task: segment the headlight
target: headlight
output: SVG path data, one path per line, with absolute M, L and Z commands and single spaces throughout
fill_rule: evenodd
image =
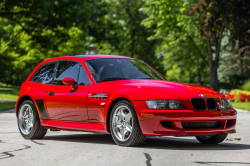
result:
M 149 108 L 154 109 L 168 109 L 183 110 L 187 110 L 187 109 L 180 101 L 176 100 L 150 100 L 146 101 L 146 102 Z
M 233 109 L 231 102 L 228 100 L 221 100 L 221 105 L 219 106 L 223 109 Z

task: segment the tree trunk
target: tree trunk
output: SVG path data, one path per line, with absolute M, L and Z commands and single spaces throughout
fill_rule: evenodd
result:
M 209 55 L 209 76 L 210 82 L 209 80 L 210 87 L 216 91 L 220 90 L 219 89 L 218 84 L 218 72 L 217 72 L 219 65 L 219 61 L 221 45 L 222 36 L 223 30 L 218 34 L 218 36 L 215 40 L 215 49 L 216 47 L 215 54 L 215 58 L 213 61 L 213 51 L 210 43 L 210 39 L 208 37 L 206 38 L 207 42 L 207 46 Z
M 240 76 L 243 76 L 244 74 L 244 52 L 246 51 L 244 51 L 240 53 Z
M 210 83 L 209 81 L 210 85 L 210 89 L 211 88 L 217 91 L 219 90 L 219 88 L 217 84 L 218 82 L 218 76 L 217 71 L 218 67 L 216 65 L 212 65 L 210 68 L 209 75 L 210 79 Z
M 153 60 L 155 57 L 155 52 L 157 41 L 158 40 L 154 40 L 154 41 L 150 43 L 149 41 L 148 44 L 150 44 L 152 46 L 150 51 L 147 57 L 147 63 L 152 66 L 153 66 Z

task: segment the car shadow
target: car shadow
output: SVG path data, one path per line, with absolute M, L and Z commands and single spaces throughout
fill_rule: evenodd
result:
M 115 144 L 111 136 L 112 135 L 98 134 L 93 133 L 91 134 L 78 134 L 64 135 L 60 135 L 46 136 L 42 139 L 44 140 L 57 141 L 70 142 L 87 143 L 100 144 L 104 144 L 115 145 Z
M 226 141 L 220 144 L 211 145 L 199 143 L 195 138 L 196 137 L 191 137 L 194 139 L 189 139 L 185 137 L 161 137 L 149 136 L 151 137 L 147 137 L 146 141 L 143 145 L 132 148 L 146 148 L 151 149 L 182 150 L 191 150 L 189 149 L 196 150 L 241 150 L 250 149 L 250 145 L 244 144 L 239 143 L 241 142 L 226 142 Z M 74 134 L 72 135 L 62 135 L 46 136 L 42 139 L 45 140 L 56 141 L 71 142 L 88 143 L 95 144 L 99 144 L 116 145 L 113 140 L 111 135 L 97 134 Z

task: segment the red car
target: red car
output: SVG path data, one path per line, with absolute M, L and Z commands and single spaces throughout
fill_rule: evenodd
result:
M 158 136 L 195 136 L 199 142 L 207 144 L 216 144 L 224 141 L 228 134 L 235 133 L 236 117 L 237 112 L 232 106 L 229 100 L 223 95 L 211 89 L 200 86 L 167 81 L 162 75 L 146 63 L 140 60 L 123 56 L 101 55 L 81 55 L 79 56 L 69 56 L 53 58 L 40 63 L 22 85 L 19 97 L 15 107 L 19 130 L 22 136 L 27 139 L 38 139 L 44 137 L 48 129 L 79 131 L 111 134 L 115 143 L 122 146 L 135 146 L 143 143 L 147 135 Z

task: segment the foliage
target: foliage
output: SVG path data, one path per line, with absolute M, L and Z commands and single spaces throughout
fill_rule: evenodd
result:
M 242 89 L 246 91 L 250 91 L 250 80 L 247 81 L 247 83 L 246 81 L 242 87 Z
M 230 94 L 234 95 L 245 94 L 250 95 L 250 91 L 245 91 L 237 89 L 234 89 L 230 91 Z
M 146 27 L 141 24 L 142 21 L 148 17 L 148 16 L 144 11 L 140 10 L 145 4 L 145 2 L 138 0 L 131 1 L 123 0 L 104 0 L 96 5 L 97 10 L 95 11 L 93 16 L 90 19 L 89 25 L 90 31 L 89 35 L 93 36 L 92 42 L 95 42 L 97 53 L 113 54 L 117 54 L 125 56 L 128 56 L 144 60 L 146 62 L 154 66 L 162 72 L 163 68 L 162 62 L 160 56 L 157 57 L 155 53 L 156 47 L 159 41 L 157 40 L 148 40 L 148 38 L 154 34 L 154 27 Z
M 145 61 L 166 76 L 168 80 L 209 86 L 217 90 L 221 88 L 239 88 L 250 75 L 250 16 L 250 3 L 246 0 L 230 0 L 226 1 L 208 0 L 135 0 L 131 1 L 125 0 L 65 0 L 61 1 L 39 0 L 30 1 L 18 0 L 2 0 L 0 6 L 0 81 L 9 84 L 19 85 L 23 82 L 38 63 L 45 59 L 57 56 L 84 54 L 90 44 L 94 44 L 98 54 L 113 54 L 134 57 Z
M 207 61 L 205 60 L 208 55 L 205 50 L 206 44 L 204 41 L 200 41 L 198 37 L 199 36 L 196 18 L 191 18 L 185 15 L 186 9 L 191 5 L 195 4 L 195 1 L 190 1 L 188 2 L 184 0 L 174 1 L 154 0 L 146 1 L 147 5 L 140 10 L 147 12 L 149 17 L 143 20 L 142 24 L 148 27 L 155 27 L 156 29 L 154 34 L 148 39 L 153 40 L 157 39 L 162 41 L 160 45 L 158 45 L 157 50 L 157 54 L 161 53 L 164 57 L 164 66 L 167 71 L 166 76 L 168 80 L 182 82 L 198 84 L 203 85 L 207 85 L 208 79 L 208 70 Z
M 68 0 L 62 1 L 37 0 L 33 1 L 22 1 L 16 0 L 8 1 L 6 0 L 0 3 L 1 12 L 0 13 L 0 37 L 1 35 L 0 44 L 0 70 L 2 71 L 0 74 L 0 81 L 10 84 L 20 85 L 21 82 L 24 81 L 37 64 L 43 60 L 53 57 L 71 54 L 70 47 L 75 50 L 75 53 L 79 53 L 83 54 L 84 50 L 84 40 L 83 38 L 89 16 L 90 15 L 92 6 L 91 1 L 77 0 L 72 1 Z M 69 41 L 67 41 L 66 36 L 68 36 Z
M 141 24 L 142 20 L 148 16 L 139 9 L 145 4 L 139 0 L 131 1 L 119 0 L 121 1 L 107 0 L 100 1 L 94 0 L 76 0 L 72 1 L 68 0 L 62 1 L 37 0 L 34 2 L 21 1 L 14 0 L 10 4 L 9 1 L 1 2 L 0 22 L 1 27 L 0 32 L 1 39 L 0 50 L 0 81 L 10 84 L 20 85 L 35 67 L 42 60 L 57 56 L 84 54 L 89 45 L 94 43 L 97 51 L 102 54 L 115 54 L 129 56 L 141 59 L 154 66 L 163 73 L 162 58 L 155 58 L 155 50 L 157 41 L 148 41 L 147 39 L 153 32 L 154 28 L 147 28 Z
M 198 0 L 200 1 L 196 4 L 190 7 L 187 11 L 187 15 L 199 17 L 199 24 L 200 38 L 206 38 L 209 55 L 210 79 L 210 86 L 217 89 L 216 85 L 217 79 L 217 70 L 219 66 L 219 61 L 221 57 L 221 49 L 222 39 L 224 35 L 223 33 L 225 30 L 229 31 L 229 39 L 231 47 L 231 51 L 234 52 L 236 46 L 238 41 L 238 46 L 237 50 L 239 55 L 239 60 L 240 64 L 238 68 L 241 76 L 250 71 L 248 70 L 250 69 L 244 68 L 244 55 L 246 52 L 249 56 L 248 50 L 250 49 L 249 44 L 250 46 L 249 35 L 250 29 L 249 25 L 250 21 L 249 17 L 250 15 L 249 11 L 250 7 L 248 0 L 229 0 L 225 1 L 209 0 Z M 249 59 L 247 62 L 249 63 Z
M 229 31 L 225 31 L 224 36 L 222 40 L 221 56 L 220 61 L 220 65 L 218 70 L 218 74 L 219 82 L 220 80 L 219 86 L 224 89 L 229 89 L 233 88 L 237 89 L 241 88 L 245 81 L 249 79 L 250 75 L 249 68 L 249 59 L 250 61 L 249 51 L 245 51 L 243 59 L 243 62 L 241 58 L 242 54 L 240 56 L 239 51 L 239 42 L 237 41 L 235 45 L 236 46 L 233 46 L 233 42 L 230 41 L 230 33 Z M 244 69 L 244 73 L 242 73 L 242 69 Z
M 249 102 L 250 100 L 250 91 L 245 91 L 237 89 L 234 89 L 233 91 L 232 89 L 230 93 L 226 93 L 224 94 L 230 101 L 241 102 Z

